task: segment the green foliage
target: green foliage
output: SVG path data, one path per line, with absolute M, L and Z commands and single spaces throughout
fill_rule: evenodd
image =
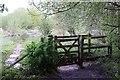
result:
M 32 21 L 30 16 L 28 14 L 26 10 L 22 8 L 20 8 L 16 10 L 12 13 L 5 16 L 2 16 L 2 29 L 6 31 L 6 33 L 12 36 L 16 36 L 20 33 L 21 29 L 26 29 L 30 26 L 32 25 L 31 22 Z
M 120 74 L 118 72 L 115 74 L 116 78 L 118 78 L 120 80 Z
M 99 60 L 102 65 L 101 66 L 106 72 L 108 74 L 113 77 L 119 78 L 119 76 L 120 72 L 119 74 L 120 68 L 119 70 L 120 63 L 119 65 L 119 60 L 115 59 L 117 58 L 111 57 L 113 58 L 103 58 L 99 59 Z
M 17 9 L 12 13 L 5 16 L 1 16 L 0 14 L 0 17 L 2 17 L 2 21 L 1 19 L 2 23 L 1 21 L 0 24 L 3 29 L 4 30 L 11 35 L 16 35 L 16 36 L 21 34 L 22 30 L 25 29 L 30 29 L 39 28 L 40 32 L 44 35 L 45 35 L 49 34 L 54 25 L 52 20 L 53 19 L 49 18 L 44 19 L 44 15 L 43 14 L 39 14 L 35 8 L 31 7 L 30 6 L 30 10 L 29 8 L 27 12 L 27 10 L 23 8 L 19 8 Z
M 94 29 L 100 30 L 101 29 L 105 31 L 109 37 L 108 38 L 107 43 L 109 43 L 113 48 L 113 54 L 114 56 L 118 57 L 120 56 L 119 52 L 120 52 L 119 38 L 120 32 L 120 22 L 119 24 L 120 16 L 119 18 L 120 12 L 114 9 L 119 9 L 120 7 L 117 7 L 111 3 L 101 2 L 86 3 L 84 2 L 60 2 L 62 3 L 54 2 L 49 2 L 47 3 L 43 3 L 45 4 L 39 3 L 37 4 L 38 8 L 43 7 L 40 9 L 46 9 L 41 11 L 44 11 L 42 12 L 50 15 L 50 12 L 55 14 L 54 16 L 58 18 L 56 20 L 61 24 L 57 27 L 64 29 L 70 33 L 71 34 L 76 34 L 76 32 L 80 32 L 84 29 L 81 28 L 86 28 L 86 32 L 89 31 L 89 32 L 93 30 Z M 15 11 L 15 12 L 8 15 L 7 16 L 0 16 L 0 18 L 2 17 L 2 22 L 0 22 L 1 27 L 5 30 L 7 30 L 11 33 L 14 34 L 19 32 L 21 28 L 27 29 L 30 28 L 37 26 L 38 26 L 43 35 L 48 35 L 53 27 L 51 26 L 54 26 L 52 20 L 51 22 L 50 18 L 45 19 L 43 15 L 38 16 L 37 10 L 36 10 L 33 8 L 31 8 L 29 12 L 33 14 L 28 15 L 28 12 L 24 9 L 19 9 Z M 56 69 L 55 64 L 54 62 L 57 54 L 55 54 L 54 46 L 50 44 L 54 43 L 53 42 L 43 38 L 43 42 L 37 42 L 39 43 L 33 42 L 27 46 L 27 50 L 25 51 L 30 54 L 29 57 L 25 58 L 25 60 L 28 65 L 27 65 L 30 72 L 30 74 L 45 74 L 54 71 L 53 69 Z M 105 69 L 110 73 L 111 73 L 117 77 L 118 79 L 120 74 L 119 72 L 119 69 L 117 69 L 119 64 L 119 59 L 115 60 L 117 59 L 114 57 L 113 56 L 113 60 L 107 59 L 102 60 L 104 68 Z M 6 41 L 5 38 L 2 43 L 2 44 L 8 42 L 9 38 L 8 37 Z M 29 39 L 25 37 L 27 36 L 22 36 L 23 39 Z M 103 24 L 106 24 L 106 23 L 108 24 L 103 26 Z M 6 48 L 5 46 L 5 48 L 3 47 L 5 50 Z M 74 4 L 78 3 L 77 4 L 77 5 Z M 116 4 L 118 3 L 113 3 Z M 113 67 L 114 65 L 114 69 Z
M 2 80 L 11 80 L 9 79 L 16 80 L 40 80 L 37 78 L 41 78 L 41 76 L 34 75 L 30 76 L 31 75 L 26 76 L 25 73 L 26 73 L 25 70 L 21 69 L 23 68 L 18 69 L 14 68 L 6 69 L 7 66 L 4 66 L 2 73 Z
M 38 4 L 38 7 L 42 4 L 45 10 L 47 10 L 46 13 L 46 14 L 53 13 L 58 15 L 54 15 L 58 18 L 57 20 L 66 27 L 68 28 L 68 32 L 70 33 L 71 31 L 73 34 L 75 29 L 78 29 L 74 27 L 78 26 L 76 24 L 76 23 L 82 25 L 85 29 L 86 27 L 86 31 L 92 32 L 92 30 L 101 30 L 99 29 L 105 30 L 103 31 L 107 33 L 108 37 L 109 35 L 107 42 L 108 43 L 111 45 L 112 45 L 113 51 L 113 55 L 119 58 L 118 56 L 120 56 L 119 52 L 120 52 L 120 34 L 120 13 L 118 9 L 119 7 L 120 9 L 119 3 L 115 2 L 116 3 L 99 2 L 85 3 L 87 2 L 73 2 L 75 3 L 70 2 L 63 2 L 59 3 L 55 2 L 47 2 L 49 3 Z M 113 60 L 110 60 L 106 59 L 105 62 L 107 63 L 103 63 L 104 65 L 104 67 L 108 72 L 113 74 L 114 75 L 116 74 L 118 78 L 118 72 L 117 74 L 118 70 L 116 66 L 116 65 L 120 64 L 118 63 L 119 59 L 118 60 L 114 60 L 116 59 L 114 56 Z M 75 4 L 78 3 L 78 4 L 73 7 L 71 4 Z M 113 66 L 111 66 L 112 64 Z M 112 67 L 114 66 L 114 68 Z M 79 29 L 81 28 L 78 28 Z
M 4 65 L 4 70 L 2 72 L 2 80 L 11 79 L 15 79 L 20 80 L 23 76 L 21 72 L 23 72 L 18 69 L 13 68 L 9 69 L 5 69 L 6 67 Z
M 28 11 L 32 21 L 31 20 L 32 26 L 32 27 L 39 26 L 39 25 L 41 21 L 41 20 L 44 16 L 38 12 L 37 13 L 37 9 L 33 7 L 31 7 Z M 28 21 L 28 20 L 27 19 L 27 21 Z
M 54 41 L 50 39 L 48 39 L 44 37 L 45 38 L 41 38 L 41 41 L 43 41 L 38 43 L 34 42 L 31 42 L 31 43 L 27 45 L 26 52 L 30 54 L 29 55 L 26 59 L 27 67 L 28 65 L 28 70 L 30 73 L 31 74 L 35 74 L 33 75 L 38 74 L 39 74 L 43 75 L 55 73 L 57 71 L 56 62 L 57 56 L 53 43 L 54 45 Z
M 0 53 L 2 56 L 2 62 L 4 63 L 7 58 L 8 58 L 11 53 L 11 51 L 9 50 L 5 50 Z
M 45 34 L 45 36 L 51 33 L 51 29 L 52 29 L 54 25 L 53 21 L 49 18 L 43 18 L 40 24 L 39 25 L 39 29 L 44 36 Z

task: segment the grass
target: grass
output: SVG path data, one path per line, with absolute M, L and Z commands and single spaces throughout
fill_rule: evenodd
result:
M 13 49 L 14 46 L 16 42 L 16 38 L 15 37 L 5 36 L 5 35 L 1 33 L 0 36 L 0 52 L 1 52 L 5 50 L 9 50 Z
M 2 37 L 0 40 L 0 44 L 3 45 L 10 45 L 14 43 L 11 39 L 13 38 L 11 37 Z

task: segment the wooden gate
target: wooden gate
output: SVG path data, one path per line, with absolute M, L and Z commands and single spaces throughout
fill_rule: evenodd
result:
M 87 53 L 86 52 L 83 51 L 87 49 L 87 52 L 89 54 L 91 53 L 91 49 L 102 48 L 108 48 L 108 54 L 104 55 L 103 57 L 106 56 L 111 56 L 112 52 L 112 49 L 110 45 L 105 45 L 101 44 L 103 45 L 96 44 L 98 45 L 92 44 L 91 39 L 101 38 L 105 38 L 107 36 L 91 36 L 91 34 L 88 35 L 83 35 L 67 36 L 54 36 L 54 37 L 52 36 L 50 37 L 53 37 L 55 42 L 56 42 L 55 47 L 59 55 L 58 58 L 57 65 L 60 66 L 68 65 L 73 64 L 78 64 L 82 69 L 83 67 L 83 61 L 90 60 L 102 57 L 103 56 L 101 55 L 102 56 L 91 57 L 87 58 L 89 57 L 85 57 L 83 56 Z M 86 44 L 85 39 L 87 39 L 88 40 Z
M 78 64 L 79 66 L 82 61 L 80 53 L 81 52 L 80 49 L 80 36 L 78 35 L 79 36 L 76 35 L 74 36 L 54 36 L 54 40 L 56 41 L 55 47 L 56 45 L 56 49 L 59 55 L 58 58 L 57 65 L 60 66 L 74 64 Z
M 56 46 L 57 52 L 58 50 L 59 56 L 58 65 L 60 65 L 61 67 L 61 65 L 76 64 L 78 60 L 78 54 L 79 56 L 78 52 L 79 54 L 79 48 L 78 41 L 79 43 L 78 38 L 77 36 L 55 36 Z M 73 49 L 75 50 L 72 50 Z

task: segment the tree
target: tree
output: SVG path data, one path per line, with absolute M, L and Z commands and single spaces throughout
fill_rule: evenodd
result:
M 54 26 L 54 24 L 52 20 L 50 18 L 44 17 L 41 21 L 39 25 L 39 29 L 42 33 L 42 34 L 46 36 L 46 35 L 51 34 L 51 30 Z
M 29 11 L 29 16 L 31 17 L 32 21 L 32 27 L 38 26 L 44 16 L 37 11 L 36 8 L 35 9 L 32 5 L 29 9 L 27 8 L 28 13 Z
M 16 10 L 12 13 L 5 16 L 2 16 L 2 28 L 6 30 L 10 33 L 12 34 L 10 35 L 14 35 L 18 34 L 21 30 L 22 29 L 26 29 L 30 27 L 31 25 L 32 27 L 32 20 L 30 15 L 28 15 L 28 13 L 24 8 L 20 8 Z
M 110 28 L 110 31 L 109 32 L 113 31 L 117 29 L 119 30 L 116 33 L 120 34 L 119 19 L 119 14 L 120 6 L 119 2 L 92 2 L 88 3 L 82 2 L 84 3 L 80 2 L 48 2 L 36 4 L 33 1 L 32 3 L 37 9 L 41 11 L 45 14 L 50 15 L 61 14 L 59 15 L 63 14 L 64 16 L 64 20 L 66 21 L 63 21 L 64 22 L 67 21 L 68 19 L 66 20 L 65 20 L 67 18 L 68 16 L 66 15 L 70 15 L 69 17 L 69 20 L 72 21 L 72 20 L 73 19 L 73 21 L 75 21 L 77 20 L 81 22 L 83 26 L 85 26 L 87 30 L 91 30 L 90 31 L 94 28 L 95 29 L 99 29 L 104 28 L 105 30 L 105 28 L 109 30 L 108 28 Z M 70 18 L 71 15 L 72 17 L 73 17 L 75 18 Z M 76 12 L 76 14 L 74 14 L 72 13 Z M 100 26 L 104 26 L 105 27 L 100 27 Z M 111 31 L 111 27 L 113 28 Z M 74 30 L 73 27 L 72 30 Z M 70 26 L 69 28 L 71 28 Z M 117 36 L 119 36 L 118 34 Z M 77 19 L 78 18 L 80 19 Z

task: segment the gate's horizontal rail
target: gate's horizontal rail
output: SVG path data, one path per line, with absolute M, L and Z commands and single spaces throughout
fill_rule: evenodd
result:
M 72 56 L 70 57 L 78 56 L 76 55 L 78 54 L 74 53 L 69 54 Z M 59 54 L 59 56 L 63 56 L 65 54 Z
M 83 43 L 84 46 L 89 44 L 87 43 Z M 91 43 L 91 45 L 95 45 L 97 44 Z
M 92 36 L 91 38 L 93 39 L 100 38 L 106 38 L 108 36 Z
M 58 38 L 70 38 L 79 37 L 76 35 L 72 36 L 55 36 Z
M 106 38 L 108 36 L 94 36 L 90 35 L 92 36 L 84 36 L 84 39 L 88 39 L 88 37 L 91 37 L 91 39 L 103 38 Z
M 80 36 L 79 35 L 76 35 L 72 36 L 56 36 L 56 38 L 72 38 Z M 81 36 L 89 36 L 87 35 L 80 35 Z
M 78 49 L 77 51 L 69 51 L 69 53 L 78 53 Z M 67 53 L 65 52 L 57 52 L 60 54 Z
M 64 45 L 62 46 L 57 46 L 57 48 L 69 47 L 70 47 L 72 46 L 70 45 Z M 78 44 L 76 44 L 71 47 L 79 47 L 78 46 Z
M 72 41 L 78 40 L 78 38 L 74 39 L 57 39 L 58 42 L 61 42 Z
M 91 49 L 100 48 L 111 47 L 108 45 L 96 45 L 88 47 L 83 47 L 83 49 L 89 49 L 90 48 Z

